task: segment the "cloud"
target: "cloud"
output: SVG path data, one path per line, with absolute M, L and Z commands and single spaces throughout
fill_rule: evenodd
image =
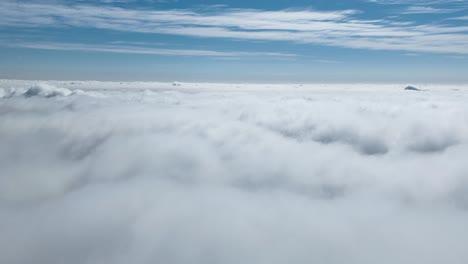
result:
M 40 96 L 50 98 L 48 97 L 63 96 L 67 96 L 72 94 L 73 93 L 69 90 L 64 88 L 60 88 L 53 86 L 45 84 L 38 84 L 29 88 L 24 94 L 24 96 L 29 97 L 36 96 Z
M 451 13 L 456 12 L 461 10 L 453 9 L 446 9 L 436 8 L 424 6 L 409 6 L 411 7 L 407 7 L 402 13 L 403 14 L 438 14 Z
M 249 9 L 233 9 L 222 7 L 211 9 L 148 10 L 124 9 L 116 7 L 84 5 L 49 5 L 4 2 L 0 4 L 0 25 L 15 27 L 69 27 L 92 28 L 152 34 L 164 34 L 203 38 L 221 38 L 241 40 L 282 41 L 340 47 L 379 50 L 399 50 L 403 51 L 468 54 L 467 26 L 452 26 L 434 23 L 428 24 L 418 24 L 411 22 L 395 22 L 387 20 L 370 20 L 358 19 L 359 11 L 353 10 L 325 11 L 307 10 L 282 10 L 272 11 Z
M 136 54 L 159 55 L 170 56 L 197 56 L 220 57 L 236 57 L 253 56 L 260 57 L 258 56 L 279 57 L 295 57 L 295 54 L 288 53 L 266 52 L 251 52 L 229 51 L 224 52 L 222 51 L 200 50 L 169 49 L 131 46 L 111 45 L 88 44 L 70 43 L 16 43 L 12 46 L 35 49 L 56 50 L 90 51 L 91 52 L 104 52 L 115 53 Z
M 451 18 L 449 19 L 460 20 L 468 20 L 468 16 L 460 16 L 462 17 L 457 17 Z
M 460 4 L 464 4 L 464 0 L 368 0 L 368 2 L 378 3 L 379 4 L 400 5 L 433 5 Z
M 99 0 L 99 2 L 106 3 L 113 3 L 111 4 L 118 3 L 133 3 L 137 2 L 152 3 L 163 3 L 178 2 L 178 0 Z
M 17 96 L 0 99 L 0 232 L 0 263 L 204 263 L 427 263 L 464 263 L 467 258 L 468 185 L 466 156 L 468 152 L 467 86 L 421 86 L 425 91 L 414 93 L 403 91 L 404 85 L 256 85 L 180 83 L 180 87 L 167 83 L 47 82 L 41 86 L 100 93 L 102 97 L 86 96 L 25 97 L 20 95 L 37 82 L 0 80 L 0 94 L 14 88 Z

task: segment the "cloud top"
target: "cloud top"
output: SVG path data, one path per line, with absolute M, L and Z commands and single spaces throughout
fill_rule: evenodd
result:
M 0 86 L 5 92 L 13 88 L 21 94 L 32 87 L 42 87 L 39 92 L 63 90 L 98 93 L 103 96 L 16 96 L 0 98 L 0 220 L 0 262 L 5 263 L 282 263 L 344 263 L 462 263 L 466 260 L 468 192 L 466 156 L 468 149 L 468 125 L 466 119 L 468 87 L 420 86 L 425 92 L 407 92 L 402 85 L 240 85 L 180 83 L 176 87 L 170 83 L 50 82 L 37 86 L 35 82 L 1 80 Z

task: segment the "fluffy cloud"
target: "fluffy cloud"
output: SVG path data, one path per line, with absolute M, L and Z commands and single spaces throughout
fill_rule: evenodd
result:
M 0 259 L 1 263 L 342 263 L 465 263 L 467 259 L 468 183 L 466 157 L 468 152 L 467 87 L 425 87 L 423 92 L 403 91 L 404 86 L 360 85 L 250 85 L 137 83 L 57 82 L 34 86 L 36 82 L 0 81 L 0 124 Z M 24 96 L 31 86 L 50 90 L 70 90 L 68 96 Z

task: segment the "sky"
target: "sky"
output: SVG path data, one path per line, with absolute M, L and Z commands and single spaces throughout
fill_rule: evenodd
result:
M 8 79 L 154 81 L 291 83 L 403 82 L 410 83 L 468 83 L 468 0 L 353 0 L 339 1 L 319 0 L 315 1 L 265 0 L 103 0 L 99 1 L 37 0 L 1 0 L 0 5 L 0 78 Z

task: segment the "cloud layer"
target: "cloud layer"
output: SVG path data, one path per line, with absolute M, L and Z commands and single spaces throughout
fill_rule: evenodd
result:
M 269 263 L 467 263 L 468 184 L 466 156 L 468 152 L 467 87 L 421 87 L 424 91 L 403 91 L 404 86 L 354 85 L 253 85 L 69 82 L 52 82 L 38 85 L 34 82 L 0 81 L 0 234 L 0 263 Z M 31 87 L 41 91 L 70 91 L 50 97 L 39 92 L 32 96 L 26 96 Z
M 397 50 L 425 52 L 468 54 L 468 27 L 448 25 L 444 23 L 434 24 L 418 24 L 411 22 L 392 21 L 387 19 L 369 20 L 359 18 L 359 10 L 320 11 L 307 9 L 297 10 L 283 10 L 271 11 L 251 9 L 233 9 L 222 7 L 204 9 L 154 10 L 126 9 L 116 7 L 85 5 L 38 4 L 7 1 L 0 3 L 0 25 L 20 27 L 69 27 L 92 28 L 130 32 L 177 35 L 191 37 L 238 39 L 243 40 L 283 41 L 341 47 L 380 50 Z M 404 13 L 432 13 L 448 10 L 416 6 L 408 8 Z

